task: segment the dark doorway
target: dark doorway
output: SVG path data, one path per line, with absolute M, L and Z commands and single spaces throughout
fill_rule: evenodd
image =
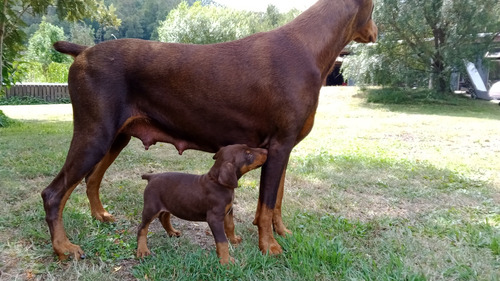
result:
M 340 66 L 335 65 L 333 72 L 328 76 L 326 82 L 326 86 L 338 86 L 345 85 L 345 81 L 341 73 L 340 72 Z

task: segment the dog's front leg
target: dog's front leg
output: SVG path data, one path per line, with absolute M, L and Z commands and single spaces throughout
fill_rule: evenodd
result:
M 277 141 L 269 147 L 267 161 L 262 168 L 259 198 L 257 209 L 254 221 L 253 223 L 258 226 L 259 236 L 259 247 L 262 253 L 274 255 L 282 253 L 282 248 L 274 238 L 272 228 L 279 188 L 287 165 L 290 153 L 293 147 L 293 144 L 288 145 L 282 144 Z M 279 217 L 281 218 L 280 213 L 278 213 Z
M 292 232 L 288 229 L 287 229 L 283 222 L 282 217 L 282 202 L 284 193 L 284 189 L 286 170 L 286 166 L 282 174 L 280 182 L 277 196 L 276 203 L 273 214 L 273 224 L 274 230 L 278 235 L 282 236 L 286 236 L 286 234 L 290 234 L 291 236 Z
M 216 216 L 212 214 L 207 214 L 207 221 L 215 239 L 217 256 L 219 257 L 219 262 L 222 264 L 234 263 L 234 258 L 229 255 L 229 248 L 228 241 L 225 234 L 224 227 L 224 218 L 221 216 Z

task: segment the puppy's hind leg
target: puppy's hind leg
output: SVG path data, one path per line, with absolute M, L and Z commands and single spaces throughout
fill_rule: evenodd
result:
M 179 237 L 181 234 L 181 232 L 175 229 L 172 225 L 170 219 L 171 214 L 168 212 L 163 212 L 159 214 L 159 219 L 163 227 L 170 237 L 175 236 L 175 237 Z
M 232 206 L 230 210 L 229 210 L 224 218 L 224 227 L 225 233 L 229 241 L 234 245 L 241 244 L 242 240 L 241 236 L 237 235 L 235 235 L 235 229 L 233 211 L 233 210 Z
M 151 255 L 151 253 L 147 246 L 147 236 L 150 223 L 157 217 L 158 213 L 151 208 L 147 208 L 146 202 L 142 214 L 142 220 L 139 226 L 137 236 L 137 250 L 136 254 L 137 258 L 143 258 L 147 256 Z

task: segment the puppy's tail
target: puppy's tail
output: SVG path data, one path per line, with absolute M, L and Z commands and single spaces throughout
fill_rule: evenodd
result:
M 142 179 L 150 181 L 149 180 L 152 178 L 150 177 L 154 174 L 143 174 L 142 177 Z
M 58 41 L 53 44 L 54 49 L 58 51 L 59 52 L 70 55 L 74 57 L 78 56 L 83 51 L 89 47 L 72 43 L 65 41 Z

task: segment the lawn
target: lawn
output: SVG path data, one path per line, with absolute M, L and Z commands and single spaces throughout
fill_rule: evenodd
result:
M 145 151 L 140 141 L 134 139 L 109 169 L 101 188 L 103 204 L 118 220 L 114 223 L 101 223 L 91 218 L 84 185 L 77 188 L 69 200 L 64 213 L 65 224 L 70 240 L 82 246 L 87 255 L 85 260 L 60 262 L 56 260 L 51 246 L 40 194 L 61 168 L 71 139 L 72 124 L 65 110 L 59 118 L 54 112 L 40 116 L 34 109 L 15 118 L 43 118 L 43 120 L 23 120 L 0 131 L 0 280 L 304 280 L 500 280 L 500 108 L 496 103 L 458 98 L 451 103 L 431 104 L 376 104 L 367 102 L 368 96 L 364 91 L 349 87 L 329 87 L 322 90 L 315 126 L 310 135 L 294 149 L 288 168 L 283 207 L 285 224 L 293 231 L 293 236 L 277 237 L 285 252 L 278 256 L 264 256 L 259 251 L 257 229 L 252 223 L 258 196 L 259 170 L 244 175 L 236 192 L 235 219 L 237 233 L 243 236 L 244 243 L 229 250 L 237 263 L 228 267 L 218 265 L 214 243 L 206 223 L 185 222 L 174 218 L 173 225 L 183 233 L 182 238 L 168 238 L 157 221 L 150 226 L 149 247 L 156 254 L 143 260 L 135 259 L 136 233 L 142 207 L 142 192 L 146 184 L 139 176 L 147 172 L 177 171 L 201 174 L 207 172 L 213 162 L 211 154 L 188 150 L 181 157 L 170 144 L 158 144 Z

